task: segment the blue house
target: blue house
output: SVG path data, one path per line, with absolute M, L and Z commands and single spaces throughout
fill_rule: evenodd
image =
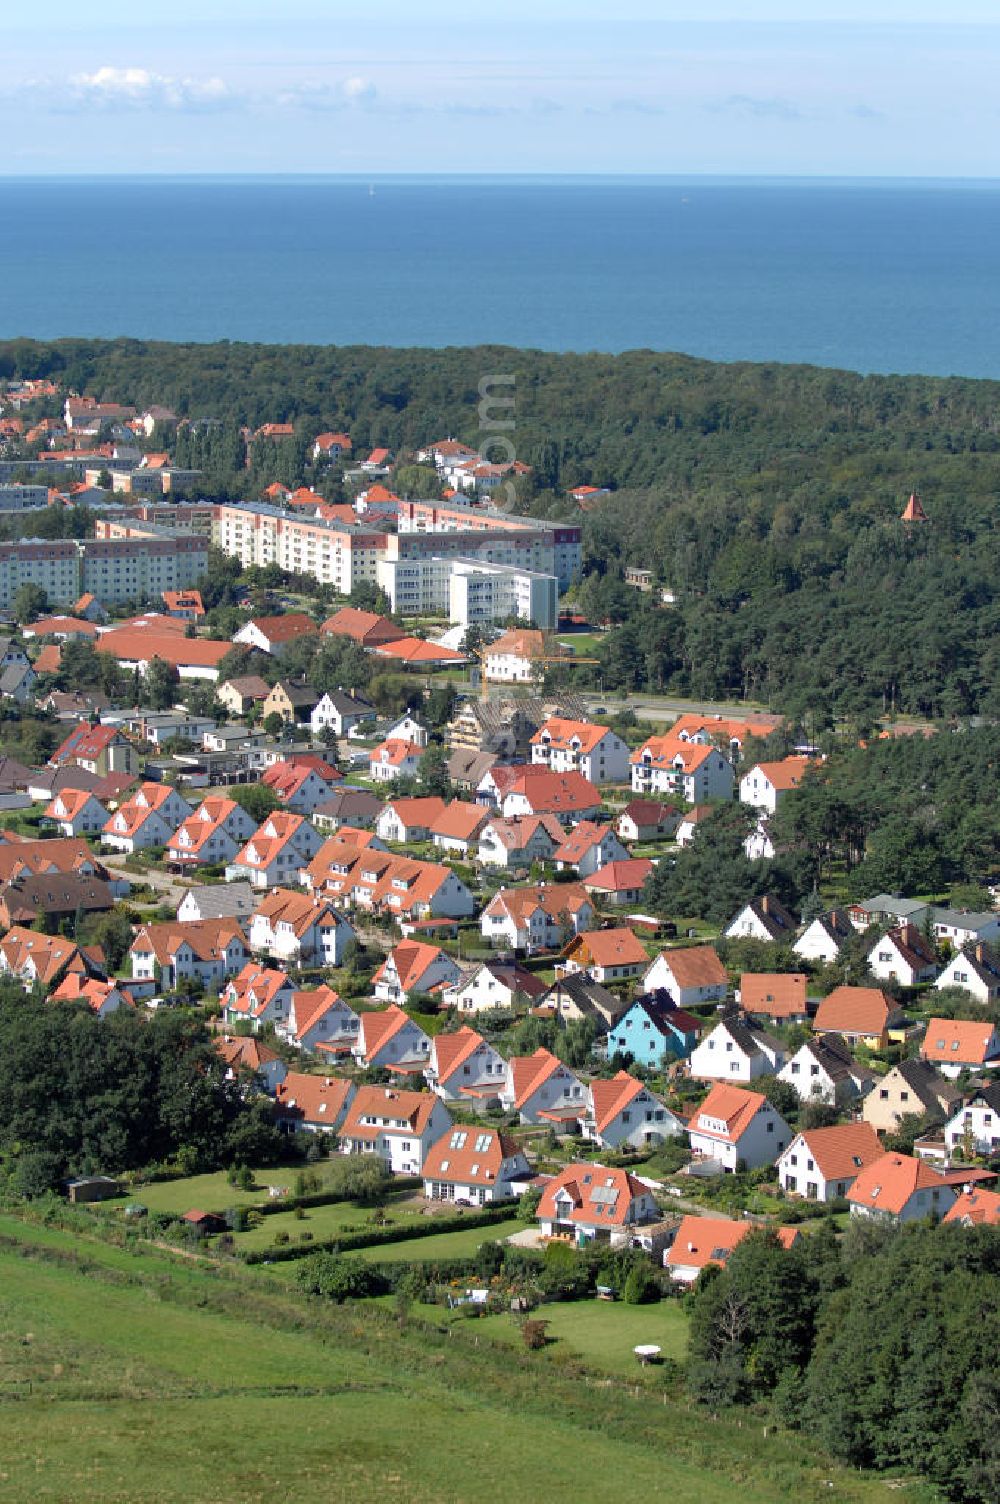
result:
M 676 1006 L 669 994 L 662 989 L 654 993 L 638 997 L 607 1034 L 607 1053 L 609 1058 L 618 1052 L 629 1054 L 638 1064 L 651 1067 L 689 1056 L 697 1042 L 700 1024 L 696 1018 Z

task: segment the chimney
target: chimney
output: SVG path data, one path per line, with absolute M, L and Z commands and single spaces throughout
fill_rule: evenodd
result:
M 981 963 L 985 960 L 984 950 L 984 946 L 982 942 L 977 942 L 974 953 L 977 960 Z
M 770 901 L 768 896 L 764 895 L 761 900 L 761 909 L 764 914 L 768 914 L 770 911 Z

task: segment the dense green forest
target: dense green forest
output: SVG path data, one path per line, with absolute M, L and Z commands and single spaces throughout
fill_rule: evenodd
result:
M 911 713 L 954 718 L 1000 708 L 995 530 L 1000 479 L 1000 384 L 952 378 L 867 376 L 802 366 L 717 364 L 669 354 L 565 355 L 491 347 L 433 350 L 69 341 L 45 344 L 19 340 L 0 345 L 0 377 L 46 376 L 101 398 L 170 405 L 182 416 L 216 418 L 220 425 L 184 430 L 180 459 L 204 467 L 207 492 L 228 495 L 270 476 L 294 481 L 308 474 L 308 442 L 323 428 L 347 429 L 358 452 L 376 443 L 403 455 L 450 433 L 478 447 L 491 437 L 480 416 L 480 381 L 496 374 L 513 375 L 510 441 L 533 472 L 519 504 L 537 515 L 582 516 L 565 492 L 582 483 L 610 486 L 615 494 L 584 517 L 585 579 L 575 593 L 591 618 L 620 624 L 604 642 L 594 679 L 607 689 L 672 691 L 704 697 L 747 697 L 799 715 Z M 243 470 L 240 428 L 270 421 L 294 422 L 296 439 L 252 448 L 250 471 Z M 628 565 L 647 567 L 678 596 L 675 610 L 622 585 Z M 916 486 L 931 520 L 915 527 L 899 522 L 908 492 Z
M 771 1231 L 754 1232 L 736 1248 L 724 1267 L 705 1270 L 693 1299 L 690 1383 L 697 1397 L 714 1407 L 735 1402 L 769 1403 L 783 1423 L 810 1433 L 839 1461 L 878 1470 L 906 1468 L 934 1480 L 946 1499 L 991 1504 L 1000 1494 L 1000 1390 L 994 1361 L 1000 1330 L 996 1293 L 1000 1262 L 1000 1238 L 993 1228 L 911 1226 L 902 1230 L 855 1221 L 839 1241 L 828 1224 L 785 1251 Z

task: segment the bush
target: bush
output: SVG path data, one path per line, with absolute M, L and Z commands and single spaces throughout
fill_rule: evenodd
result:
M 378 1293 L 378 1281 L 370 1267 L 361 1260 L 344 1258 L 331 1252 L 317 1252 L 310 1255 L 298 1271 L 298 1280 L 301 1288 L 307 1293 L 334 1300 L 338 1303 Z
M 660 1284 L 652 1268 L 642 1263 L 636 1263 L 626 1279 L 622 1298 L 626 1304 L 637 1305 L 657 1302 L 661 1296 Z
M 543 1348 L 547 1341 L 547 1328 L 549 1324 L 546 1320 L 529 1319 L 522 1323 L 522 1336 L 525 1347 L 529 1350 L 538 1350 Z

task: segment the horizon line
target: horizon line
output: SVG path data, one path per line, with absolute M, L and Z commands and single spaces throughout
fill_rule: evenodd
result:
M 245 181 L 292 182 L 311 181 L 376 183 L 382 181 L 546 182 L 655 183 L 710 183 L 873 184 L 1000 185 L 1000 174 L 993 176 L 969 174 L 950 175 L 905 173 L 872 173 L 682 172 L 515 171 L 505 172 L 387 169 L 373 171 L 329 172 L 309 170 L 295 171 L 234 171 L 222 170 L 148 172 L 128 170 L 99 172 L 64 170 L 17 172 L 0 172 L 0 182 L 193 181 L 241 180 Z

